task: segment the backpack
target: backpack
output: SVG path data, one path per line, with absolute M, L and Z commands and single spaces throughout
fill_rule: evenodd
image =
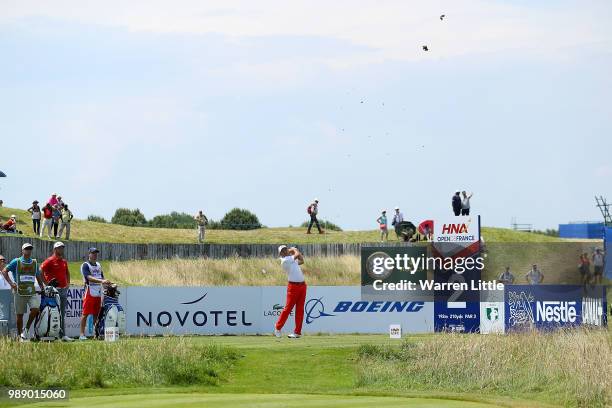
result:
M 312 205 L 309 205 L 307 208 L 307 212 L 310 216 L 312 213 Z

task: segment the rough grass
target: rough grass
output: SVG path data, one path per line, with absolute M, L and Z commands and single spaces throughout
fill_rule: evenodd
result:
M 567 406 L 602 407 L 612 405 L 612 393 L 609 382 L 612 377 L 612 336 L 608 331 L 568 330 L 549 333 L 534 332 L 503 335 L 479 335 L 443 334 L 435 336 L 424 342 L 404 342 L 400 348 L 374 345 L 362 345 L 358 352 L 358 385 L 386 389 L 413 391 L 475 393 L 546 400 Z
M 210 230 L 206 231 L 206 242 L 234 244 L 239 243 L 268 244 L 289 243 L 321 243 L 326 242 L 359 243 L 365 242 L 374 243 L 379 241 L 379 232 L 373 224 L 373 229 L 364 231 L 328 231 L 324 234 L 306 234 L 306 228 L 264 228 L 248 231 Z M 197 233 L 195 229 L 173 229 L 130 227 L 118 225 L 93 222 L 75 218 L 72 222 L 71 240 L 99 242 L 134 243 L 197 243 Z M 537 234 L 515 231 L 509 229 L 484 227 L 482 232 L 487 242 L 550 242 L 563 241 L 558 238 Z M 4 220 L 12 214 L 17 214 L 18 228 L 24 232 L 25 236 L 33 236 L 30 215 L 26 211 L 8 208 L 0 208 L 0 219 Z M 395 236 L 392 230 L 390 235 L 391 241 L 395 240 Z
M 115 343 L 101 342 L 85 342 L 77 344 L 56 343 L 19 343 L 0 336 L 0 353 L 2 360 L 0 367 L 0 387 L 54 387 L 89 388 L 147 386 L 196 385 L 216 385 L 223 379 L 226 372 L 239 356 L 232 348 L 195 343 L 186 338 L 167 338 L 163 341 L 120 341 Z
M 287 278 L 281 269 L 279 260 L 272 258 L 245 258 L 234 257 L 221 260 L 205 259 L 175 259 L 164 261 L 144 261 L 110 262 L 108 277 L 124 285 L 147 286 L 262 286 L 285 285 Z M 360 261 L 358 256 L 342 256 L 338 257 L 313 257 L 308 259 L 303 268 L 308 283 L 312 285 L 358 285 L 360 281 Z

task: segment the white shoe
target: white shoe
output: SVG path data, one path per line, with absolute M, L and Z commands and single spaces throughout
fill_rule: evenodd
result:
M 281 331 L 275 328 L 274 331 L 274 336 L 281 339 L 282 335 Z
M 22 342 L 29 342 L 28 332 L 24 331 L 20 334 L 19 339 Z
M 67 336 L 65 336 L 60 339 L 65 342 L 71 342 L 75 340 Z
M 293 339 L 298 339 L 302 336 L 300 334 L 292 333 L 287 336 L 287 337 Z
M 81 335 L 80 337 L 79 335 L 79 340 L 88 340 L 88 337 L 87 337 L 83 335 Z

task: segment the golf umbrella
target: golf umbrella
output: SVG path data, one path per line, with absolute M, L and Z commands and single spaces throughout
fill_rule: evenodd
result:
M 420 234 L 427 235 L 433 232 L 433 228 L 434 224 L 433 220 L 426 220 L 422 222 L 418 225 L 418 230 Z

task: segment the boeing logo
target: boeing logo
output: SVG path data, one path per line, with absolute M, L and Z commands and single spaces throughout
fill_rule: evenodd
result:
M 397 312 L 419 312 L 424 306 L 424 302 L 378 301 L 339 301 L 333 311 L 334 314 L 326 313 L 322 298 L 310 299 L 305 306 L 305 311 L 306 323 L 309 324 L 321 317 L 335 316 L 339 313 L 374 313 Z

